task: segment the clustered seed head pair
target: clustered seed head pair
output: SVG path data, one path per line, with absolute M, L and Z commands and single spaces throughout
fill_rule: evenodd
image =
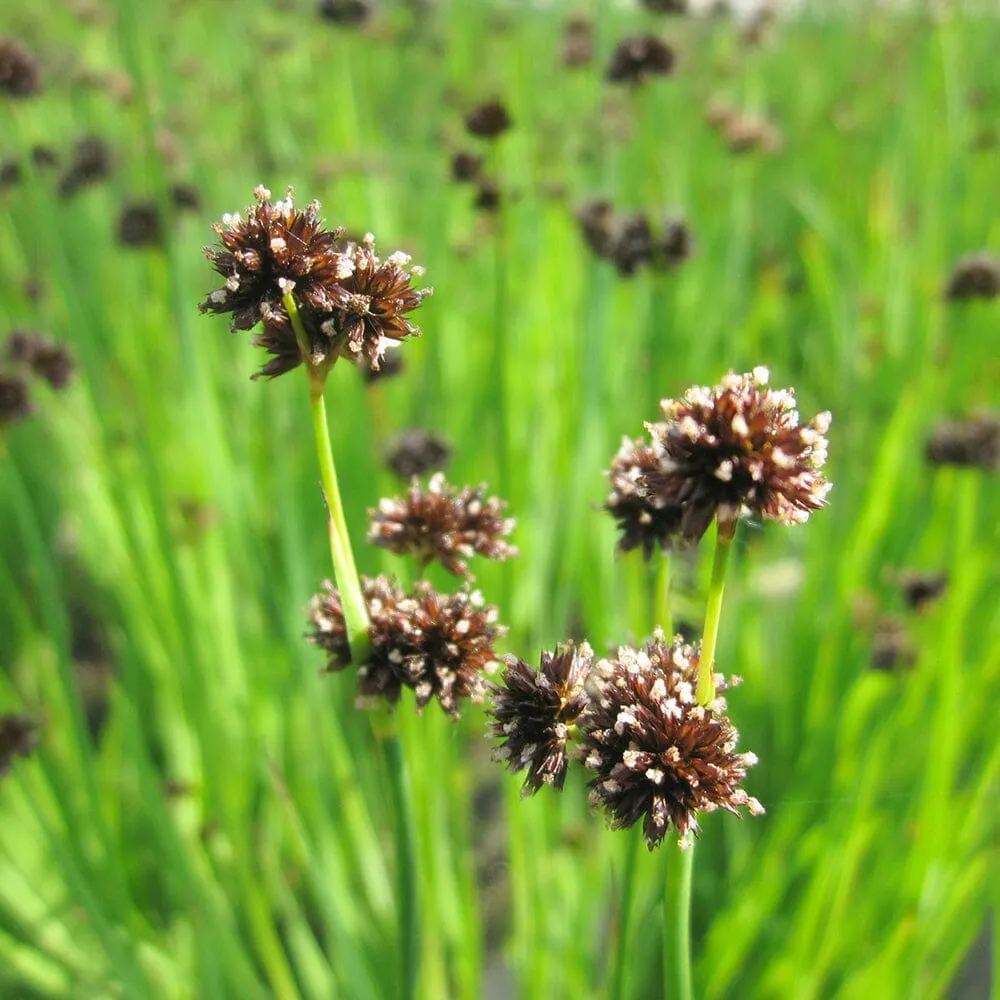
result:
M 369 234 L 360 242 L 345 241 L 343 229 L 324 229 L 317 202 L 297 211 L 290 189 L 286 198 L 272 203 L 270 191 L 260 185 L 255 192 L 256 204 L 247 209 L 246 216 L 228 215 L 214 227 L 223 246 L 203 251 L 225 281 L 223 287 L 212 291 L 200 307 L 203 312 L 232 314 L 231 329 L 235 332 L 263 325 L 253 342 L 273 356 L 254 377 L 274 377 L 296 368 L 304 358 L 285 299 L 290 292 L 305 336 L 309 365 L 329 367 L 339 356 L 355 362 L 361 359 L 377 371 L 388 345 L 421 333 L 406 317 L 433 291 L 411 287 L 412 278 L 423 273 L 421 268 L 409 265 L 410 257 L 399 251 L 382 260 L 375 252 L 373 235 Z
M 739 816 L 741 806 L 758 815 L 764 808 L 741 787 L 747 768 L 756 763 L 754 754 L 735 752 L 739 735 L 726 715 L 726 700 L 718 695 L 709 706 L 699 704 L 695 698 L 700 650 L 677 636 L 669 643 L 659 630 L 643 648 L 622 647 L 615 658 L 595 660 L 589 644 L 566 644 L 543 654 L 538 672 L 519 659 L 509 658 L 502 675 L 504 685 L 491 684 L 491 730 L 499 744 L 494 756 L 514 772 L 526 772 L 522 794 L 535 794 L 544 784 L 562 789 L 570 760 L 576 758 L 592 773 L 589 783 L 591 805 L 603 809 L 614 829 L 629 828 L 640 822 L 649 849 L 660 844 L 672 826 L 682 846 L 689 846 L 698 830 L 698 813 L 725 809 Z M 725 678 L 716 675 L 716 692 L 727 689 Z
M 72 356 L 66 348 L 39 335 L 23 330 L 15 330 L 10 333 L 6 343 L 5 356 L 0 361 L 0 427 L 18 422 L 31 416 L 35 409 L 31 398 L 30 379 L 37 379 L 45 382 L 54 389 L 61 390 L 67 386 L 73 374 L 74 366 Z
M 730 535 L 739 516 L 748 514 L 785 524 L 803 523 L 811 512 L 824 506 L 830 485 L 821 472 L 827 456 L 826 434 L 831 418 L 827 411 L 800 425 L 793 389 L 770 390 L 766 368 L 743 374 L 729 373 L 715 388 L 691 387 L 680 400 L 666 399 L 661 405 L 664 420 L 646 425 L 651 441 L 626 439 L 608 471 L 611 487 L 605 507 L 616 518 L 620 531 L 619 549 L 642 548 L 648 559 L 657 548 L 670 549 L 676 541 L 697 542 L 716 518 L 722 531 Z
M 630 277 L 645 265 L 658 269 L 672 269 L 688 258 L 693 250 L 693 240 L 688 224 L 679 217 L 669 216 L 657 227 L 644 212 L 618 213 L 608 200 L 598 199 L 584 204 L 577 213 L 577 219 L 584 239 L 594 254 L 613 263 L 623 277 Z

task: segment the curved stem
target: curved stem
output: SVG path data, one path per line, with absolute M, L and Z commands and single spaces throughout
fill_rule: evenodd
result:
M 735 533 L 735 522 L 720 522 L 718 524 L 718 529 L 702 639 L 701 655 L 699 661 L 699 674 L 696 697 L 700 704 L 706 705 L 715 699 L 714 668 L 715 656 L 729 553 Z

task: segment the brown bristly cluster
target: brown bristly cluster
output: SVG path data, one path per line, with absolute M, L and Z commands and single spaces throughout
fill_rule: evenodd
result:
M 22 43 L 12 38 L 0 38 L 0 94 L 10 98 L 21 99 L 37 95 L 42 89 L 41 73 L 36 58 L 26 49 Z
M 513 530 L 515 519 L 503 517 L 504 503 L 495 497 L 485 497 L 486 485 L 459 488 L 446 482 L 443 473 L 438 472 L 431 477 L 425 489 L 415 477 L 405 498 L 382 498 L 377 509 L 368 511 L 371 523 L 367 538 L 369 543 L 396 553 L 413 555 L 422 569 L 431 561 L 437 561 L 449 572 L 457 576 L 469 577 L 467 560 L 476 554 L 503 561 L 517 554 L 517 549 L 503 539 Z
M 482 166 L 482 157 L 467 150 L 458 150 L 451 156 L 450 171 L 451 179 L 457 183 L 466 183 L 476 181 L 479 177 Z
M 1000 467 L 1000 417 L 990 413 L 982 413 L 968 418 L 942 421 L 933 427 L 925 443 L 924 453 L 927 463 L 936 466 L 949 465 L 959 467 L 976 468 L 995 473 Z
M 554 652 L 542 651 L 539 671 L 516 657 L 508 657 L 502 673 L 503 685 L 490 683 L 491 706 L 486 712 L 492 719 L 490 726 L 492 736 L 499 742 L 493 759 L 504 762 L 510 772 L 526 771 L 522 792 L 523 796 L 534 794 L 545 784 L 562 790 L 568 766 L 567 744 L 571 728 L 587 705 L 585 685 L 592 666 L 593 651 L 586 642 L 576 645 L 569 643 L 558 646 Z
M 963 256 L 956 264 L 949 278 L 945 291 L 945 297 L 950 301 L 960 301 L 977 298 L 992 299 L 1000 295 L 1000 259 L 990 253 L 984 251 Z
M 511 117 L 505 105 L 498 99 L 492 99 L 483 102 L 471 109 L 465 116 L 465 127 L 470 134 L 487 139 L 495 139 L 511 128 L 512 124 Z
M 898 574 L 898 583 L 901 590 L 904 602 L 908 608 L 920 612 L 925 611 L 942 597 L 947 589 L 948 575 L 943 571 L 917 570 L 904 570 Z
M 421 332 L 406 318 L 433 290 L 412 288 L 411 278 L 424 272 L 419 267 L 409 267 L 409 257 L 398 251 L 384 260 L 376 255 L 371 233 L 358 242 L 343 242 L 343 229 L 324 229 L 317 202 L 297 211 L 290 190 L 285 199 L 272 203 L 270 192 L 260 185 L 255 191 L 256 205 L 248 207 L 245 217 L 230 214 L 214 227 L 222 247 L 205 249 L 206 256 L 225 279 L 224 286 L 212 292 L 199 308 L 204 312 L 232 314 L 231 330 L 249 330 L 260 323 L 264 329 L 253 340 L 273 357 L 256 375 L 270 378 L 294 369 L 304 360 L 283 296 L 291 292 L 308 342 L 309 362 L 313 365 L 331 364 L 338 357 L 364 361 L 377 370 L 388 342 L 404 340 Z
M 34 752 L 37 742 L 37 726 L 28 718 L 19 714 L 7 713 L 0 716 L 0 779 L 9 773 L 16 757 L 26 758 Z
M 590 19 L 582 15 L 574 14 L 569 17 L 564 26 L 562 39 L 561 58 L 564 65 L 568 67 L 581 67 L 589 65 L 593 59 L 594 41 L 593 25 Z
M 661 269 L 672 269 L 688 258 L 693 251 L 693 241 L 688 224 L 676 215 L 667 216 L 657 227 L 644 212 L 624 213 L 616 212 L 610 202 L 604 199 L 597 199 L 586 203 L 577 211 L 577 218 L 583 237 L 594 254 L 613 263 L 623 277 L 629 277 L 645 266 Z
M 497 608 L 485 604 L 481 594 L 466 587 L 454 594 L 440 595 L 425 581 L 418 582 L 408 595 L 392 579 L 382 576 L 361 581 L 370 618 L 369 638 L 372 648 L 364 663 L 357 664 L 360 698 L 367 704 L 383 700 L 395 706 L 404 688 L 413 690 L 418 713 L 435 697 L 444 711 L 457 718 L 461 700 L 483 701 L 486 677 L 498 667 L 494 644 L 507 630 L 497 623 Z M 311 602 L 308 613 L 312 627 L 307 639 L 327 652 L 329 670 L 342 670 L 351 663 L 339 593 L 328 580 Z
M 164 239 L 163 228 L 157 203 L 152 199 L 142 199 L 126 203 L 121 209 L 117 223 L 117 235 L 119 243 L 124 246 L 139 248 L 162 246 Z
M 699 648 L 683 643 L 679 636 L 668 644 L 660 632 L 641 650 L 623 646 L 615 659 L 602 661 L 595 667 L 588 685 L 590 704 L 579 720 L 587 767 L 596 773 L 590 783 L 591 804 L 604 810 L 613 829 L 629 828 L 641 821 L 647 846 L 653 850 L 673 826 L 682 847 L 689 846 L 699 830 L 698 814 L 723 809 L 739 816 L 741 807 L 758 816 L 764 808 L 741 787 L 748 768 L 758 761 L 753 753 L 735 753 L 738 733 L 726 715 L 725 698 L 717 697 L 709 706 L 698 704 L 695 697 Z M 727 686 L 719 676 L 717 692 Z
M 618 84 L 641 85 L 654 76 L 667 76 L 673 72 L 676 64 L 676 56 L 672 48 L 654 34 L 626 37 L 616 46 L 605 74 L 605 78 L 608 82 Z
M 443 470 L 450 461 L 452 450 L 448 442 L 439 435 L 427 430 L 416 428 L 402 430 L 391 443 L 385 454 L 385 464 L 397 476 L 406 480 L 432 472 Z
M 114 158 L 109 144 L 97 136 L 86 136 L 76 142 L 73 158 L 60 177 L 57 187 L 57 192 L 60 197 L 65 199 L 76 195 L 80 190 L 98 183 L 110 176 L 114 165 Z
M 647 491 L 642 484 L 646 475 L 658 469 L 660 460 L 657 451 L 642 439 L 625 438 L 608 471 L 610 489 L 604 508 L 614 517 L 620 532 L 618 548 L 621 553 L 642 547 L 644 558 L 649 561 L 657 550 L 668 550 L 680 529 L 682 510 L 675 505 L 669 505 Z
M 678 533 L 687 541 L 698 541 L 716 517 L 729 534 L 742 512 L 784 524 L 805 523 L 811 512 L 824 506 L 830 486 L 821 473 L 827 454 L 826 433 L 830 425 L 830 414 L 825 411 L 801 426 L 793 389 L 773 390 L 768 387 L 768 369 L 760 367 L 747 374 L 728 373 L 716 387 L 692 386 L 680 400 L 666 399 L 661 404 L 663 421 L 646 424 L 659 459 L 658 468 L 641 476 L 640 487 L 646 491 L 651 503 L 679 509 Z
M 321 18 L 335 24 L 354 26 L 361 26 L 371 19 L 375 12 L 375 6 L 372 0 L 321 0 L 317 8 L 317 12 Z
M 687 0 L 640 0 L 642 6 L 649 11 L 654 13 L 677 14 L 683 14 L 688 12 L 688 5 Z
M 917 658 L 917 652 L 912 639 L 904 623 L 895 617 L 884 617 L 876 623 L 870 656 L 870 667 L 875 671 L 892 672 L 913 666 Z
M 25 420 L 36 411 L 31 396 L 31 381 L 38 378 L 57 390 L 67 387 L 74 370 L 72 357 L 67 349 L 29 331 L 15 329 L 8 337 L 0 364 L 0 428 Z

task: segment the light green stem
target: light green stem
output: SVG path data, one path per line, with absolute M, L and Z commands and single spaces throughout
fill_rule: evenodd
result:
M 662 553 L 659 557 L 655 573 L 654 591 L 653 622 L 660 625 L 668 641 L 672 638 L 673 631 L 673 620 L 669 597 L 669 591 L 671 570 L 670 557 L 667 553 Z
M 294 330 L 308 378 L 311 417 L 321 475 L 321 481 L 328 512 L 330 547 L 336 585 L 339 590 L 344 613 L 346 632 L 353 662 L 360 665 L 367 657 L 370 643 L 368 614 L 348 532 L 336 472 L 326 413 L 324 393 L 325 379 L 335 360 L 313 361 L 308 339 L 292 293 L 286 291 L 283 301 Z
M 623 872 L 618 924 L 617 943 L 615 950 L 615 962 L 609 1000 L 620 1000 L 623 996 L 625 969 L 631 957 L 628 951 L 628 941 L 634 889 L 637 858 L 642 838 L 640 830 L 633 830 L 627 849 Z
M 692 996 L 691 946 L 690 935 L 692 885 L 693 881 L 694 844 L 681 851 L 680 870 L 676 888 L 676 946 L 678 959 L 677 972 L 677 992 L 678 1000 L 691 1000 Z
M 729 553 L 735 533 L 735 522 L 720 522 L 718 524 L 718 529 L 702 639 L 702 644 L 699 665 L 699 675 L 696 696 L 698 702 L 704 706 L 715 699 L 714 669 L 715 656 Z

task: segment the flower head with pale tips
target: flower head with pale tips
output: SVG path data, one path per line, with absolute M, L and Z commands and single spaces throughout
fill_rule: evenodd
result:
M 735 753 L 738 733 L 726 715 L 726 700 L 718 694 L 708 706 L 699 704 L 695 698 L 700 650 L 676 637 L 668 644 L 660 631 L 641 650 L 623 646 L 616 658 L 596 664 L 587 686 L 590 704 L 579 720 L 583 740 L 585 765 L 595 773 L 590 783 L 591 804 L 604 810 L 613 829 L 629 828 L 642 820 L 645 841 L 652 851 L 674 827 L 682 847 L 690 845 L 699 830 L 698 814 L 723 809 L 740 816 L 742 807 L 757 816 L 764 808 L 740 786 L 748 769 L 758 761 L 753 753 Z M 726 690 L 726 682 L 716 675 L 716 692 Z
M 680 399 L 662 401 L 663 421 L 647 425 L 658 460 L 657 467 L 643 475 L 638 486 L 646 492 L 649 502 L 681 511 L 677 530 L 684 539 L 698 541 L 716 517 L 727 534 L 731 532 L 742 512 L 787 524 L 806 522 L 811 512 L 824 506 L 830 486 L 821 473 L 827 454 L 826 432 L 830 425 L 830 414 L 825 411 L 801 426 L 793 389 L 773 390 L 768 387 L 768 370 L 762 367 L 741 375 L 730 372 L 716 388 L 693 387 Z
M 593 660 L 593 651 L 586 642 L 575 646 L 571 643 L 558 646 L 554 652 L 542 651 L 540 669 L 536 671 L 521 659 L 509 656 L 502 674 L 503 685 L 490 683 L 492 734 L 500 743 L 494 754 L 494 760 L 504 761 L 510 772 L 526 771 L 521 795 L 535 794 L 544 784 L 562 789 L 568 766 L 567 744 L 571 728 L 587 705 L 585 686 Z
M 507 630 L 497 623 L 497 608 L 486 605 L 480 592 L 466 588 L 451 596 L 437 593 L 427 582 L 419 581 L 409 595 L 389 577 L 382 576 L 361 581 L 370 621 L 369 636 L 371 650 L 364 662 L 358 665 L 358 689 L 361 702 L 369 704 L 384 700 L 395 706 L 404 688 L 413 690 L 418 713 L 435 697 L 444 711 L 457 718 L 461 700 L 483 701 L 486 677 L 499 667 L 493 645 Z M 351 664 L 340 594 L 328 580 L 311 602 L 307 613 L 312 627 L 306 638 L 328 653 L 327 669 L 338 672 Z
M 486 486 L 456 488 L 446 483 L 443 473 L 435 473 L 425 489 L 414 477 L 406 498 L 382 499 L 378 508 L 370 511 L 371 525 L 368 535 L 368 542 L 399 554 L 413 554 L 423 567 L 434 559 L 455 576 L 469 576 L 467 560 L 476 554 L 503 561 L 517 554 L 518 550 L 504 540 L 515 526 L 515 519 L 503 517 L 504 503 L 497 498 L 485 496 Z

